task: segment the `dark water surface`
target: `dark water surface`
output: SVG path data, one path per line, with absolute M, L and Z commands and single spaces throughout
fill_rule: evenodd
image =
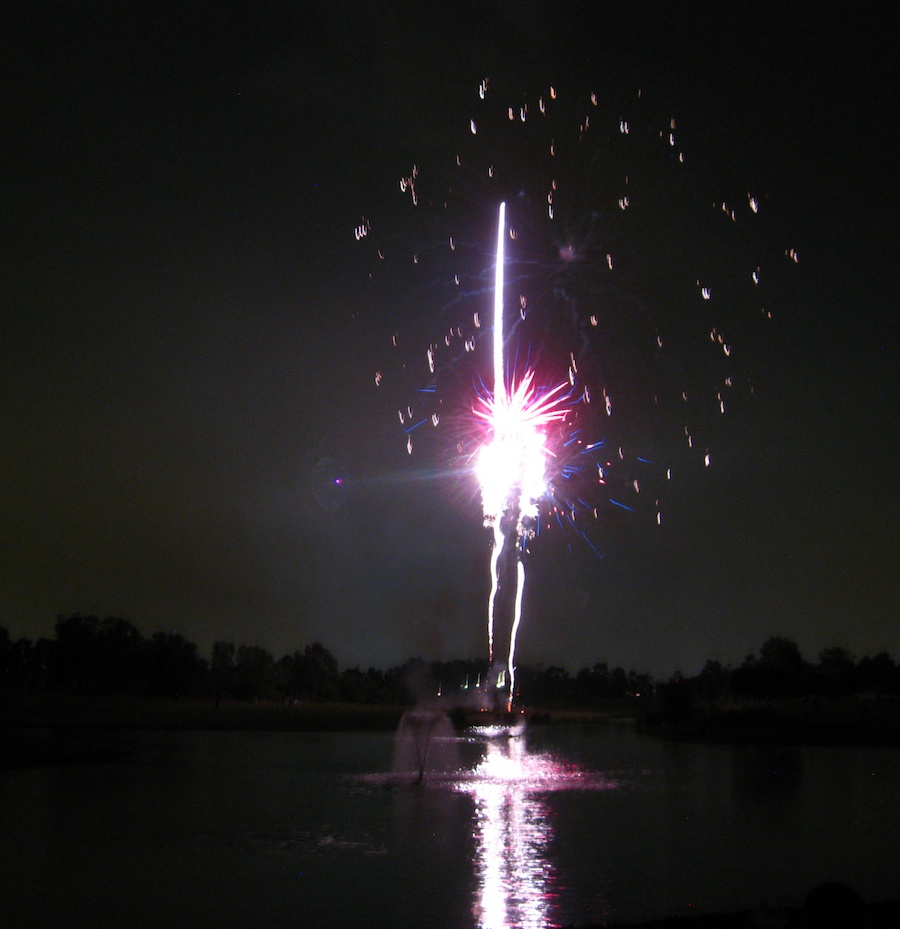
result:
M 395 744 L 384 733 L 136 733 L 128 761 L 0 771 L 0 924 L 6 927 L 243 927 L 422 927 L 451 928 L 573 925 L 800 903 L 809 888 L 826 880 L 844 880 L 869 901 L 896 897 L 900 891 L 900 753 L 886 748 L 766 748 L 668 743 L 642 737 L 626 726 L 536 728 L 512 739 L 478 731 L 451 748 L 460 773 L 430 774 L 421 785 L 391 773 Z

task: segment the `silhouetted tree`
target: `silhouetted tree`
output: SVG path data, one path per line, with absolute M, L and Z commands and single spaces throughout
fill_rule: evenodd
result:
M 591 706 L 611 697 L 624 697 L 631 691 L 632 683 L 622 667 L 610 669 L 605 661 L 594 665 L 590 669 L 584 668 L 579 671 L 569 686 L 570 693 L 577 704 L 584 706 Z M 546 685 L 552 689 L 556 683 L 550 681 Z M 546 671 L 555 673 L 555 668 Z
M 742 665 L 734 671 L 731 677 L 731 688 L 735 695 L 767 700 L 795 696 L 804 691 L 809 680 L 809 668 L 803 660 L 798 647 L 793 641 L 782 637 L 772 637 L 766 641 L 760 650 L 759 660 L 749 655 Z
M 211 656 L 210 673 L 210 684 L 214 694 L 217 706 L 221 698 L 233 696 L 235 682 L 235 643 L 218 640 L 213 643 Z
M 558 666 L 539 664 L 535 666 L 525 666 L 517 669 L 517 684 L 521 701 L 526 704 L 548 706 L 558 706 L 572 703 L 576 687 L 575 681 L 566 669 Z
M 659 713 L 662 720 L 668 723 L 681 723 L 691 715 L 695 701 L 695 693 L 694 688 L 689 681 L 685 680 L 680 674 L 676 674 L 670 681 L 664 684 L 658 689 L 660 705 Z
M 635 697 L 650 697 L 655 691 L 654 680 L 650 674 L 630 669 L 627 676 L 628 688 L 628 693 Z
M 383 672 L 371 667 L 365 672 L 358 668 L 349 668 L 340 673 L 339 695 L 341 700 L 369 704 L 387 704 L 408 702 L 405 698 L 405 693 L 401 693 L 391 686 L 391 678 Z
M 273 670 L 273 686 L 275 691 L 282 700 L 292 701 L 298 698 L 300 692 L 297 668 L 298 655 L 302 661 L 302 656 L 295 652 L 291 655 L 285 655 L 276 661 Z
M 26 640 L 12 641 L 6 628 L 0 626 L 0 690 L 17 690 L 24 686 L 27 674 L 28 656 L 30 645 Z
M 882 651 L 871 657 L 862 657 L 857 666 L 857 678 L 859 691 L 870 692 L 879 697 L 886 694 L 900 694 L 900 668 L 887 652 Z
M 698 696 L 706 701 L 713 702 L 723 698 L 729 686 L 731 675 L 730 669 L 724 668 L 719 660 L 709 659 L 700 673 L 693 682 Z
M 141 687 L 141 669 L 142 648 L 144 641 L 143 635 L 128 621 L 115 617 L 108 617 L 101 620 L 96 626 L 96 645 L 93 657 L 95 664 L 94 677 L 98 691 L 106 693 L 123 693 L 134 692 Z
M 766 640 L 760 649 L 760 662 L 778 668 L 795 673 L 800 673 L 805 665 L 797 644 L 790 639 L 775 636 Z
M 45 689 L 50 689 L 56 686 L 55 676 L 56 672 L 57 648 L 58 644 L 56 640 L 41 637 L 30 650 L 29 658 L 30 662 L 28 678 L 29 686 Z
M 267 650 L 259 646 L 241 645 L 237 650 L 234 668 L 234 695 L 240 699 L 258 699 L 274 694 L 274 658 Z
M 303 653 L 302 676 L 302 693 L 324 699 L 333 700 L 338 698 L 340 690 L 340 681 L 337 661 L 331 653 L 318 641 L 306 646 Z
M 820 654 L 818 666 L 814 670 L 814 682 L 817 692 L 830 696 L 844 696 L 853 693 L 857 690 L 856 664 L 852 656 L 845 648 L 832 647 L 823 650 Z
M 53 669 L 54 683 L 63 689 L 77 692 L 91 689 L 94 683 L 90 678 L 95 664 L 94 653 L 96 646 L 96 629 L 98 622 L 97 617 L 85 617 L 75 615 L 68 617 L 59 617 L 55 625 L 56 638 L 53 659 Z
M 180 697 L 198 693 L 208 674 L 208 664 L 199 656 L 197 646 L 176 632 L 169 633 L 157 632 L 143 646 L 143 666 L 144 692 L 150 696 Z

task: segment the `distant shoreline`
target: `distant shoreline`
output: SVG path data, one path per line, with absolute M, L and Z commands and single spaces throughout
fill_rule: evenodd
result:
M 320 700 L 278 701 L 267 700 L 249 701 L 208 697 L 152 698 L 127 695 L 77 695 L 54 692 L 17 692 L 0 699 L 0 727 L 44 729 L 168 730 L 303 731 L 395 730 L 401 718 L 413 706 L 397 704 L 375 704 Z M 607 706 L 591 710 L 576 708 L 527 708 L 521 711 L 534 724 L 568 722 L 585 724 L 614 720 L 633 722 L 637 717 L 637 710 L 612 698 Z M 457 715 L 468 724 L 480 722 L 481 713 L 447 703 L 441 705 L 456 722 Z M 484 713 L 484 719 L 499 719 L 498 714 Z M 515 710 L 509 719 L 519 718 Z
M 133 748 L 127 734 L 140 731 L 186 732 L 191 731 L 395 731 L 403 712 L 404 707 L 355 704 L 310 703 L 292 704 L 221 701 L 218 707 L 214 698 L 154 699 L 122 696 L 85 697 L 49 693 L 22 695 L 0 702 L 0 768 L 42 767 L 74 763 L 100 763 L 120 761 L 128 758 Z
M 343 731 L 351 729 L 394 730 L 406 707 L 394 705 L 379 705 L 318 701 L 289 702 L 222 700 L 218 702 L 213 698 L 149 698 L 129 696 L 87 696 L 50 693 L 13 695 L 0 703 L 0 725 L 9 728 L 55 729 L 156 730 L 188 731 L 193 730 Z
M 158 699 L 130 696 L 89 696 L 42 692 L 5 694 L 0 703 L 0 768 L 115 760 L 128 754 L 126 733 L 134 731 L 240 731 L 303 732 L 395 731 L 408 706 L 319 701 L 292 702 L 220 700 L 211 697 Z M 813 704 L 795 701 L 763 706 L 709 707 L 674 720 L 653 711 L 638 713 L 636 706 L 612 699 L 603 709 L 529 708 L 523 714 L 530 725 L 559 724 L 593 725 L 615 723 L 633 725 L 645 736 L 677 741 L 729 744 L 826 745 L 900 747 L 900 699 L 878 702 L 838 701 Z M 482 722 L 477 711 L 449 711 L 458 727 Z
M 167 731 L 348 732 L 352 731 L 395 732 L 408 706 L 316 701 L 289 702 L 221 700 L 218 704 L 214 698 L 159 699 L 128 696 L 86 696 L 50 692 L 7 694 L 0 704 L 0 769 L 122 760 L 131 752 L 127 733 L 141 731 Z M 535 725 L 563 723 L 594 724 L 621 718 L 621 706 L 610 706 L 615 715 L 598 711 L 568 710 L 543 711 L 528 716 Z M 467 726 L 479 722 L 479 713 L 464 714 Z M 623 721 L 633 724 L 634 716 Z

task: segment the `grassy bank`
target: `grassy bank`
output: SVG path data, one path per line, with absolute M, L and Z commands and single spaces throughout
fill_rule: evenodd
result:
M 211 698 L 155 699 L 121 696 L 90 697 L 46 693 L 12 695 L 0 703 L 0 724 L 6 728 L 135 730 L 224 730 L 307 731 L 394 730 L 405 708 L 397 706 L 378 706 L 344 703 L 304 702 L 299 703 L 222 701 L 218 704 Z
M 128 696 L 84 696 L 54 693 L 25 693 L 8 694 L 0 703 L 0 725 L 6 728 L 135 730 L 336 731 L 366 730 L 375 731 L 394 731 L 407 707 L 398 705 L 375 705 L 341 702 L 303 701 L 294 703 L 224 700 L 218 703 L 212 698 L 157 699 Z M 635 704 L 611 699 L 607 705 L 590 710 L 557 708 L 525 709 L 526 717 L 533 723 L 592 723 L 613 720 L 635 720 Z M 473 710 L 466 719 L 477 722 L 479 714 Z
M 15 768 L 75 763 L 111 762 L 125 759 L 133 749 L 127 733 L 140 730 L 163 731 L 395 731 L 403 711 L 402 707 L 336 703 L 255 703 L 223 701 L 217 706 L 213 699 L 147 699 L 128 697 L 87 697 L 48 693 L 44 694 L 18 694 L 0 703 L 0 767 Z
M 893 697 L 848 696 L 841 698 L 800 698 L 760 703 L 718 703 L 700 704 L 680 713 L 667 713 L 664 707 L 641 719 L 641 730 L 647 734 L 693 741 L 753 744 L 808 745 L 841 745 L 900 746 L 900 699 Z

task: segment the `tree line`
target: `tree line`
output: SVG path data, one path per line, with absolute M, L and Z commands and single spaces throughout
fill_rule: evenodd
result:
M 677 675 L 657 689 L 657 698 L 649 711 L 641 715 L 642 724 L 682 738 L 820 744 L 898 744 L 898 714 L 900 690 L 900 668 L 886 651 L 856 659 L 845 649 L 833 646 L 820 651 L 817 662 L 806 662 L 793 640 L 775 636 L 764 643 L 758 655 L 750 654 L 735 668 L 710 659 L 696 676 L 687 678 Z
M 710 701 L 720 701 L 727 698 L 762 701 L 809 696 L 838 697 L 867 693 L 879 696 L 900 694 L 900 668 L 886 651 L 856 659 L 845 648 L 829 647 L 821 651 L 816 662 L 806 662 L 795 642 L 783 637 L 772 637 L 763 644 L 758 655 L 750 654 L 735 668 L 710 660 L 696 677 L 688 681 L 698 698 Z
M 211 697 L 217 700 L 311 700 L 404 705 L 442 697 L 449 702 L 466 702 L 487 678 L 483 660 L 426 661 L 416 657 L 390 669 L 352 667 L 341 669 L 334 655 L 318 641 L 278 658 L 261 646 L 215 640 L 208 660 L 200 655 L 197 645 L 177 632 L 155 632 L 148 639 L 132 624 L 123 618 L 76 615 L 58 617 L 52 638 L 12 640 L 6 628 L 0 627 L 0 691 L 41 690 L 85 695 L 126 694 L 148 697 Z M 518 668 L 518 698 L 542 705 L 589 704 L 607 698 L 652 692 L 655 685 L 649 675 L 598 664 L 572 677 L 566 669 L 550 664 Z
M 571 675 L 564 669 L 552 667 L 543 670 L 536 680 L 529 679 L 533 669 L 517 670 L 523 691 L 542 698 L 533 701 L 587 706 L 601 698 L 653 696 L 672 706 L 736 702 L 762 702 L 805 697 L 845 697 L 857 694 L 871 694 L 876 697 L 900 695 L 900 666 L 884 651 L 857 660 L 843 647 L 830 647 L 822 650 L 815 662 L 806 661 L 794 640 L 775 636 L 765 641 L 758 654 L 748 654 L 740 665 L 732 666 L 710 658 L 698 674 L 689 677 L 678 671 L 665 681 L 657 681 L 646 675 L 598 664 Z
M 208 660 L 201 656 L 197 646 L 177 632 L 155 632 L 148 638 L 124 618 L 75 615 L 57 618 L 54 638 L 12 640 L 6 628 L 0 627 L 0 691 L 45 690 L 86 695 L 123 694 L 150 697 L 206 697 L 242 700 L 311 700 L 404 705 L 440 696 L 449 701 L 466 701 L 468 691 L 480 688 L 485 669 L 482 662 L 472 660 L 430 661 L 414 658 L 393 669 L 340 668 L 334 655 L 318 641 L 277 659 L 263 647 L 216 640 Z M 806 661 L 792 640 L 773 636 L 735 668 L 709 659 L 699 674 L 689 678 L 676 672 L 668 681 L 656 681 L 649 675 L 599 662 L 574 674 L 559 666 L 541 664 L 517 668 L 517 701 L 524 705 L 592 708 L 612 699 L 658 698 L 675 713 L 701 702 L 761 701 L 817 695 L 840 697 L 858 693 L 900 696 L 900 668 L 886 652 L 856 660 L 844 648 L 825 648 L 814 664 Z
M 45 690 L 83 695 L 126 694 L 147 697 L 213 697 L 217 700 L 303 699 L 340 700 L 373 703 L 403 703 L 407 698 L 396 671 L 348 669 L 341 671 L 334 656 L 318 641 L 277 659 L 261 646 L 214 641 L 209 661 L 200 655 L 198 646 L 176 631 L 153 633 L 148 639 L 129 621 L 116 617 L 101 618 L 77 614 L 56 619 L 54 638 L 12 640 L 6 628 L 0 627 L 0 690 Z

